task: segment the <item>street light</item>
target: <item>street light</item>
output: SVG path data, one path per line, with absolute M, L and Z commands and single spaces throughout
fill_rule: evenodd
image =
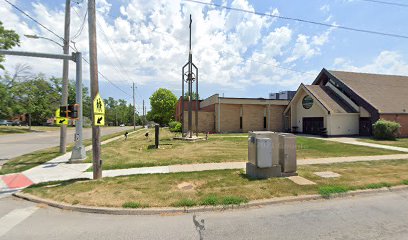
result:
M 81 162 L 86 158 L 86 153 L 85 148 L 83 144 L 83 136 L 82 132 L 83 128 L 83 108 L 82 103 L 83 105 L 82 96 L 82 55 L 80 52 L 76 52 L 75 57 L 75 62 L 77 63 L 76 68 L 77 66 L 76 73 L 76 103 L 79 104 L 79 117 L 76 121 L 75 128 L 76 126 L 76 131 L 74 139 L 75 145 L 73 149 L 71 154 L 70 163 Z M 33 39 L 44 39 L 52 42 L 58 45 L 63 48 L 65 47 L 52 39 L 35 35 L 24 34 L 25 37 Z
M 57 42 L 52 39 L 46 37 L 42 37 L 37 35 L 24 34 L 25 37 L 33 39 L 44 39 L 50 41 L 51 41 L 56 44 L 60 46 L 61 47 L 63 47 L 63 45 L 61 45 L 61 44 Z

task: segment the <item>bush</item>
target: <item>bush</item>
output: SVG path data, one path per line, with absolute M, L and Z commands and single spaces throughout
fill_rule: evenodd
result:
M 169 123 L 169 130 L 172 132 L 181 132 L 181 127 L 182 127 L 180 122 L 176 121 L 173 121 Z
M 380 119 L 374 124 L 373 125 L 373 135 L 375 139 L 384 140 L 395 140 L 398 135 L 399 129 L 401 127 L 399 123 L 391 121 Z

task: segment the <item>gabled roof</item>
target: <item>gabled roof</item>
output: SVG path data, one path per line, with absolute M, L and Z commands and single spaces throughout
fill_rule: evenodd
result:
M 299 99 L 297 99 L 300 92 L 299 90 L 302 89 L 315 98 L 321 105 L 323 107 L 327 110 L 329 114 L 344 113 L 355 113 L 355 110 L 335 94 L 334 94 L 330 88 L 326 86 L 316 85 L 307 85 L 301 84 L 298 89 L 295 95 L 284 112 L 286 113 L 290 108 L 294 101 L 302 101 Z
M 331 113 L 352 113 L 356 112 L 355 110 L 340 99 L 337 95 L 332 92 L 329 87 L 325 86 L 317 85 L 304 85 L 304 86 L 309 92 L 311 94 Z
M 379 113 L 408 113 L 408 77 L 406 76 L 389 75 L 379 74 L 362 73 L 338 71 L 328 71 L 323 68 L 322 73 L 326 71 L 329 78 L 334 78 L 340 81 L 355 93 L 376 109 L 377 109 Z M 317 78 L 314 84 L 318 82 Z

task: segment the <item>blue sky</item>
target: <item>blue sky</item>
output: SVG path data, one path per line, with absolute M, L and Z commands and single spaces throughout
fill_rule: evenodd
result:
M 180 95 L 181 83 L 181 68 L 187 60 L 188 36 L 188 14 L 193 14 L 193 60 L 200 70 L 200 97 L 206 97 L 218 93 L 231 97 L 267 97 L 269 93 L 284 90 L 295 90 L 301 82 L 306 84 L 311 83 L 322 68 L 403 75 L 408 75 L 408 39 L 389 37 L 332 28 L 233 11 L 206 5 L 176 0 L 147 1 L 143 0 L 97 0 L 99 70 L 124 91 L 119 90 L 111 84 L 100 78 L 100 93 L 104 98 L 111 96 L 131 101 L 131 84 L 134 80 L 138 88 L 136 97 L 139 110 L 143 99 L 147 101 L 152 92 L 161 87 L 170 88 L 176 95 Z M 408 14 L 408 7 L 400 7 L 381 4 L 360 0 L 288 0 L 262 1 L 232 0 L 224 1 L 216 0 L 215 3 L 242 9 L 331 24 L 408 36 L 408 30 L 405 25 Z M 12 2 L 62 36 L 63 30 L 63 22 L 64 0 L 44 0 L 32 1 L 14 0 Z M 0 19 L 7 28 L 15 29 L 19 34 L 35 34 L 59 40 L 13 9 L 3 1 L 0 1 Z M 34 72 L 42 72 L 50 76 L 61 76 L 61 63 L 46 60 L 20 59 L 9 57 L 6 63 L 7 70 L 12 71 L 16 63 L 26 63 L 32 66 Z M 56 52 L 61 51 L 57 46 L 52 46 L 47 41 L 22 38 L 21 50 Z M 75 35 L 82 23 L 82 19 L 86 11 L 86 4 L 82 3 L 73 5 L 71 35 Z M 76 47 L 88 58 L 87 26 L 76 40 Z M 89 85 L 89 72 L 85 65 L 84 77 L 85 83 Z M 289 71 L 281 68 L 288 68 L 296 71 Z M 75 75 L 71 67 L 71 76 Z

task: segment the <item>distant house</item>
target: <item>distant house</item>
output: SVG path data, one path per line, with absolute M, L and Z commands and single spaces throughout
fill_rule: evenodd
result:
M 400 136 L 408 137 L 408 77 L 402 76 L 361 73 L 352 72 L 332 71 L 323 69 L 311 85 L 305 85 L 301 84 L 296 93 L 284 112 L 285 129 L 288 131 L 295 131 L 310 134 L 326 134 L 330 136 L 356 135 L 365 136 L 371 135 L 372 130 L 371 126 L 379 119 L 383 119 L 395 121 L 401 123 Z

